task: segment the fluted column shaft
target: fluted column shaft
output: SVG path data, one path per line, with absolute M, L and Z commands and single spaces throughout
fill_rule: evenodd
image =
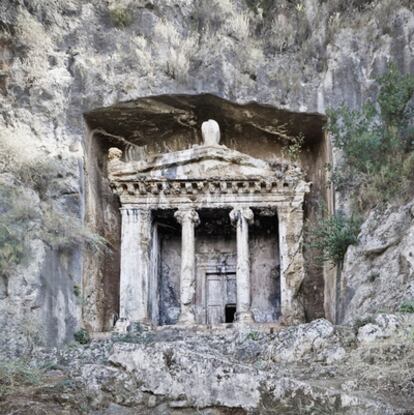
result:
M 148 318 L 148 289 L 149 267 L 148 246 L 150 238 L 151 214 L 148 209 L 128 208 L 121 208 L 122 222 L 121 245 L 120 298 L 120 318 L 124 320 L 133 321 L 146 322 Z
M 253 321 L 252 313 L 250 309 L 251 303 L 250 263 L 249 254 L 249 223 L 252 223 L 254 217 L 253 212 L 250 208 L 235 208 L 230 213 L 230 220 L 236 225 L 237 233 L 237 259 L 236 278 L 237 290 L 236 297 L 237 301 L 236 312 L 236 321 Z
M 199 223 L 199 217 L 196 211 L 192 209 L 182 209 L 175 212 L 174 216 L 182 226 L 181 259 L 180 290 L 180 314 L 178 322 L 184 324 L 190 324 L 195 322 L 195 318 L 192 305 L 195 292 L 195 271 L 195 228 Z

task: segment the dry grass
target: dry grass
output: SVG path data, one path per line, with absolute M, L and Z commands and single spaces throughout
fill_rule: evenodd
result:
M 244 13 L 237 13 L 239 14 L 234 14 L 227 20 L 226 25 L 228 31 L 231 36 L 240 41 L 245 41 L 249 36 L 249 27 L 250 23 L 248 15 Z
M 69 214 L 63 214 L 51 203 L 45 203 L 42 207 L 42 221 L 41 226 L 36 236 L 47 244 L 50 248 L 59 250 L 64 249 L 71 249 L 75 247 L 84 246 L 94 252 L 99 252 L 105 249 L 107 243 L 105 239 L 99 235 L 93 232 L 87 227 L 83 226 L 80 220 L 74 216 Z
M 30 365 L 28 361 L 22 360 L 13 360 L 15 361 L 1 362 L 0 365 L 0 401 L 6 398 L 7 395 L 13 393 L 17 387 L 33 385 L 38 385 L 42 378 L 43 372 L 39 369 Z
M 24 264 L 31 255 L 30 241 L 41 240 L 51 248 L 56 250 L 71 249 L 84 246 L 94 252 L 99 252 L 105 248 L 106 242 L 102 237 L 92 232 L 84 226 L 80 218 L 62 211 L 50 197 L 50 188 L 62 186 L 59 176 L 61 172 L 58 161 L 52 157 L 48 158 L 35 153 L 34 157 L 30 158 L 24 151 L 18 152 L 22 142 L 13 148 L 8 141 L 4 140 L 0 145 L 0 174 L 4 174 L 4 178 L 0 184 L 0 276 L 8 280 L 20 264 Z
M 136 36 L 131 39 L 131 47 L 135 55 L 136 65 L 138 72 L 139 76 L 145 76 L 149 81 L 153 78 L 154 74 L 154 67 L 152 59 L 152 53 L 150 45 L 148 41 L 145 37 L 141 36 Z
M 187 79 L 189 72 L 192 58 L 196 51 L 198 43 L 198 34 L 194 32 L 186 36 L 178 32 L 176 26 L 167 21 L 161 21 L 156 24 L 154 32 L 154 38 L 153 42 L 161 44 L 159 51 L 159 58 L 162 62 L 165 71 L 170 77 L 179 81 L 183 82 Z
M 281 52 L 285 51 L 294 45 L 295 39 L 295 29 L 292 22 L 283 14 L 279 14 L 273 18 L 270 28 L 270 34 L 269 41 L 271 45 L 276 51 Z
M 48 70 L 49 65 L 47 57 L 53 49 L 53 43 L 51 38 L 42 24 L 25 9 L 20 9 L 17 17 L 16 26 L 16 35 L 15 42 L 25 47 L 25 53 L 20 56 L 20 66 L 21 70 L 16 73 L 25 75 L 19 80 L 24 84 L 32 85 L 36 80 L 42 78 Z
M 403 407 L 409 407 L 413 406 L 414 388 L 413 374 L 414 368 L 414 339 L 408 335 L 400 337 L 395 336 L 364 346 L 358 348 L 352 355 L 348 363 L 352 370 L 348 375 L 356 380 L 357 384 L 363 386 L 368 392 L 385 400 L 388 400 L 395 405 Z

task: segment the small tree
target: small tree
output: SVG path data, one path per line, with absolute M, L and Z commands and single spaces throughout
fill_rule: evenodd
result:
M 316 258 L 316 263 L 321 264 L 324 262 L 328 262 L 334 265 L 341 264 L 343 260 L 348 247 L 357 243 L 357 240 L 360 228 L 361 220 L 353 216 L 347 218 L 344 214 L 340 213 L 328 217 L 325 211 L 324 216 L 321 214 L 315 224 L 309 224 L 306 231 L 307 233 L 308 246 L 321 253 Z

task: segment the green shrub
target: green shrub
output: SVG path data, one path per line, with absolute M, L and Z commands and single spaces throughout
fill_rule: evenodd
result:
M 332 216 L 328 216 L 325 211 L 325 216 L 320 215 L 315 223 L 309 223 L 306 229 L 308 247 L 314 249 L 320 253 L 316 258 L 316 263 L 320 264 L 324 262 L 329 262 L 333 264 L 337 264 L 342 262 L 348 246 L 356 244 L 360 228 L 361 221 L 359 218 L 352 216 L 348 218 L 342 212 Z
M 43 202 L 37 207 L 22 188 L 0 183 L 0 276 L 7 277 L 17 266 L 30 256 L 29 240 L 40 239 L 52 249 L 70 249 L 75 247 L 84 246 L 93 252 L 99 252 L 106 249 L 107 244 L 104 238 L 90 230 L 82 224 L 80 219 L 66 213 L 59 212 L 51 201 Z
M 127 27 L 131 24 L 133 20 L 131 12 L 128 8 L 122 7 L 117 7 L 115 8 L 110 10 L 110 17 L 112 22 L 115 27 L 119 28 L 123 28 Z
M 293 161 L 298 161 L 302 150 L 305 139 L 304 135 L 301 133 L 296 136 L 288 136 L 289 140 L 287 146 L 283 148 L 282 149 L 282 154 Z
M 400 306 L 399 311 L 403 313 L 414 313 L 414 301 L 404 301 Z
M 83 345 L 87 344 L 91 341 L 90 336 L 87 330 L 83 328 L 74 333 L 74 340 Z
M 358 212 L 363 212 L 380 204 L 385 204 L 401 198 L 411 196 L 414 188 L 414 131 L 410 123 L 413 113 L 412 97 L 414 92 L 414 75 L 403 75 L 396 70 L 395 66 L 391 65 L 388 71 L 382 76 L 377 79 L 380 88 L 376 103 L 366 102 L 360 111 L 355 111 L 343 106 L 335 110 L 328 110 L 328 128 L 333 135 L 335 147 L 341 150 L 345 160 L 332 171 L 332 180 L 338 190 L 352 189 L 354 207 Z
M 73 292 L 75 296 L 79 298 L 81 295 L 81 287 L 77 284 L 76 283 L 73 287 Z
M 250 332 L 249 332 L 246 338 L 246 339 L 256 341 L 258 341 L 260 337 L 260 334 L 256 331 L 252 331 Z

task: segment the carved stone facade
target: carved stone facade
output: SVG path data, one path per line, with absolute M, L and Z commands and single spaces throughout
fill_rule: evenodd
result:
M 303 308 L 297 300 L 297 294 L 304 277 L 304 261 L 302 253 L 303 200 L 310 187 L 298 167 L 283 160 L 272 163 L 252 157 L 219 144 L 220 132 L 218 124 L 212 119 L 202 125 L 203 145 L 195 145 L 190 149 L 157 155 L 145 160 L 122 161 L 122 152 L 116 148 L 110 148 L 108 156 L 108 168 L 111 185 L 121 202 L 122 224 L 120 290 L 120 326 L 135 322 L 154 324 L 215 324 L 225 322 L 268 322 L 280 319 L 290 323 L 303 320 Z

